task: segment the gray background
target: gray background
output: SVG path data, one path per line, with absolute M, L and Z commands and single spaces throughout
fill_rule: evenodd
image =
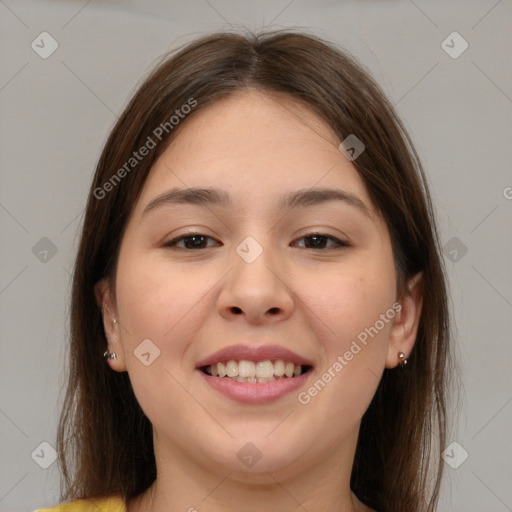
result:
M 100 151 L 111 127 L 137 84 L 163 52 L 204 33 L 224 29 L 275 27 L 303 27 L 346 48 L 371 70 L 400 113 L 423 160 L 433 192 L 449 275 L 457 334 L 456 341 L 464 384 L 460 404 L 451 408 L 454 424 L 448 442 L 458 442 L 447 451 L 447 470 L 439 511 L 474 512 L 512 511 L 511 374 L 512 244 L 511 233 L 512 190 L 511 155 L 512 81 L 510 62 L 512 1 L 327 1 L 280 0 L 264 1 L 192 0 L 188 2 L 142 1 L 52 1 L 0 0 L 1 66 L 0 93 L 1 169 L 0 216 L 2 235 L 0 281 L 1 332 L 0 383 L 0 511 L 25 511 L 56 502 L 58 494 L 57 463 L 51 464 L 51 448 L 40 443 L 54 444 L 63 377 L 70 279 L 88 188 Z M 40 35 L 45 30 L 58 42 L 58 49 L 45 60 L 31 48 L 32 41 L 42 46 Z M 463 41 L 447 37 L 456 30 L 470 46 L 455 59 L 444 50 L 460 53 Z

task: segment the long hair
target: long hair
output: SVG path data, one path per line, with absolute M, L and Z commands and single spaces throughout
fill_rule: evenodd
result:
M 364 183 L 372 201 L 385 220 L 390 233 L 397 275 L 397 289 L 404 292 L 407 279 L 423 271 L 423 306 L 415 346 L 405 369 L 385 371 L 374 397 L 362 419 L 351 478 L 351 489 L 362 502 L 382 512 L 432 512 L 438 500 L 443 467 L 441 453 L 446 441 L 446 405 L 449 373 L 453 366 L 449 340 L 450 333 L 445 271 L 429 191 L 420 160 L 404 127 L 387 98 L 367 71 L 350 54 L 315 36 L 290 30 L 258 33 L 214 33 L 192 41 L 164 57 L 137 90 L 109 135 L 98 163 L 89 195 L 73 277 L 70 319 L 69 378 L 57 438 L 63 478 L 62 500 L 119 495 L 128 500 L 145 491 L 157 477 L 150 422 L 141 409 L 132 390 L 128 374 L 112 371 L 101 356 L 107 345 L 101 312 L 95 300 L 94 285 L 105 276 L 115 281 L 118 253 L 126 224 L 152 165 L 191 117 L 204 107 L 236 91 L 251 87 L 269 93 L 283 93 L 314 110 L 342 140 L 354 133 L 367 148 L 353 163 Z M 159 126 L 167 127 L 154 149 L 138 162 L 131 161 L 134 152 L 147 143 Z M 175 110 L 195 102 L 195 107 L 175 128 L 168 123 Z

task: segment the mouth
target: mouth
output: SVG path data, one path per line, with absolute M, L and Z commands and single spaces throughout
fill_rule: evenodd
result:
M 196 369 L 203 378 L 205 383 L 216 391 L 233 400 L 249 404 L 268 403 L 291 393 L 304 385 L 313 373 L 313 366 L 312 362 L 287 349 L 274 345 L 259 346 L 235 345 L 221 350 L 209 356 L 198 363 Z
M 272 382 L 277 380 L 286 379 L 293 379 L 311 371 L 312 366 L 308 365 L 295 364 L 294 362 L 278 359 L 273 361 L 268 359 L 263 361 L 244 360 L 233 360 L 223 361 L 209 365 L 199 367 L 199 370 L 210 376 L 230 380 L 241 383 L 249 383 L 251 384 Z

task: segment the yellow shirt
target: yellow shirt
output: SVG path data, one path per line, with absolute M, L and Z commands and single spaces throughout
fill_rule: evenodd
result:
M 76 500 L 71 502 L 64 503 L 54 507 L 37 510 L 36 512 L 126 512 L 126 508 L 123 501 L 120 497 L 116 496 L 115 497 L 105 498 L 100 498 Z

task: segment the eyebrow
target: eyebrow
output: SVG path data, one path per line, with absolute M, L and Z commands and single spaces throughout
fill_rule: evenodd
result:
M 174 204 L 192 204 L 207 207 L 228 207 L 232 205 L 231 197 L 226 191 L 213 188 L 202 188 L 192 187 L 187 189 L 179 188 L 173 188 L 157 196 L 148 203 L 143 212 L 142 216 L 158 208 Z M 284 194 L 280 199 L 278 206 L 281 209 L 290 209 L 305 208 L 319 205 L 331 201 L 341 201 L 357 209 L 370 218 L 372 218 L 370 211 L 364 202 L 354 195 L 341 189 L 321 188 L 314 189 L 302 189 Z

